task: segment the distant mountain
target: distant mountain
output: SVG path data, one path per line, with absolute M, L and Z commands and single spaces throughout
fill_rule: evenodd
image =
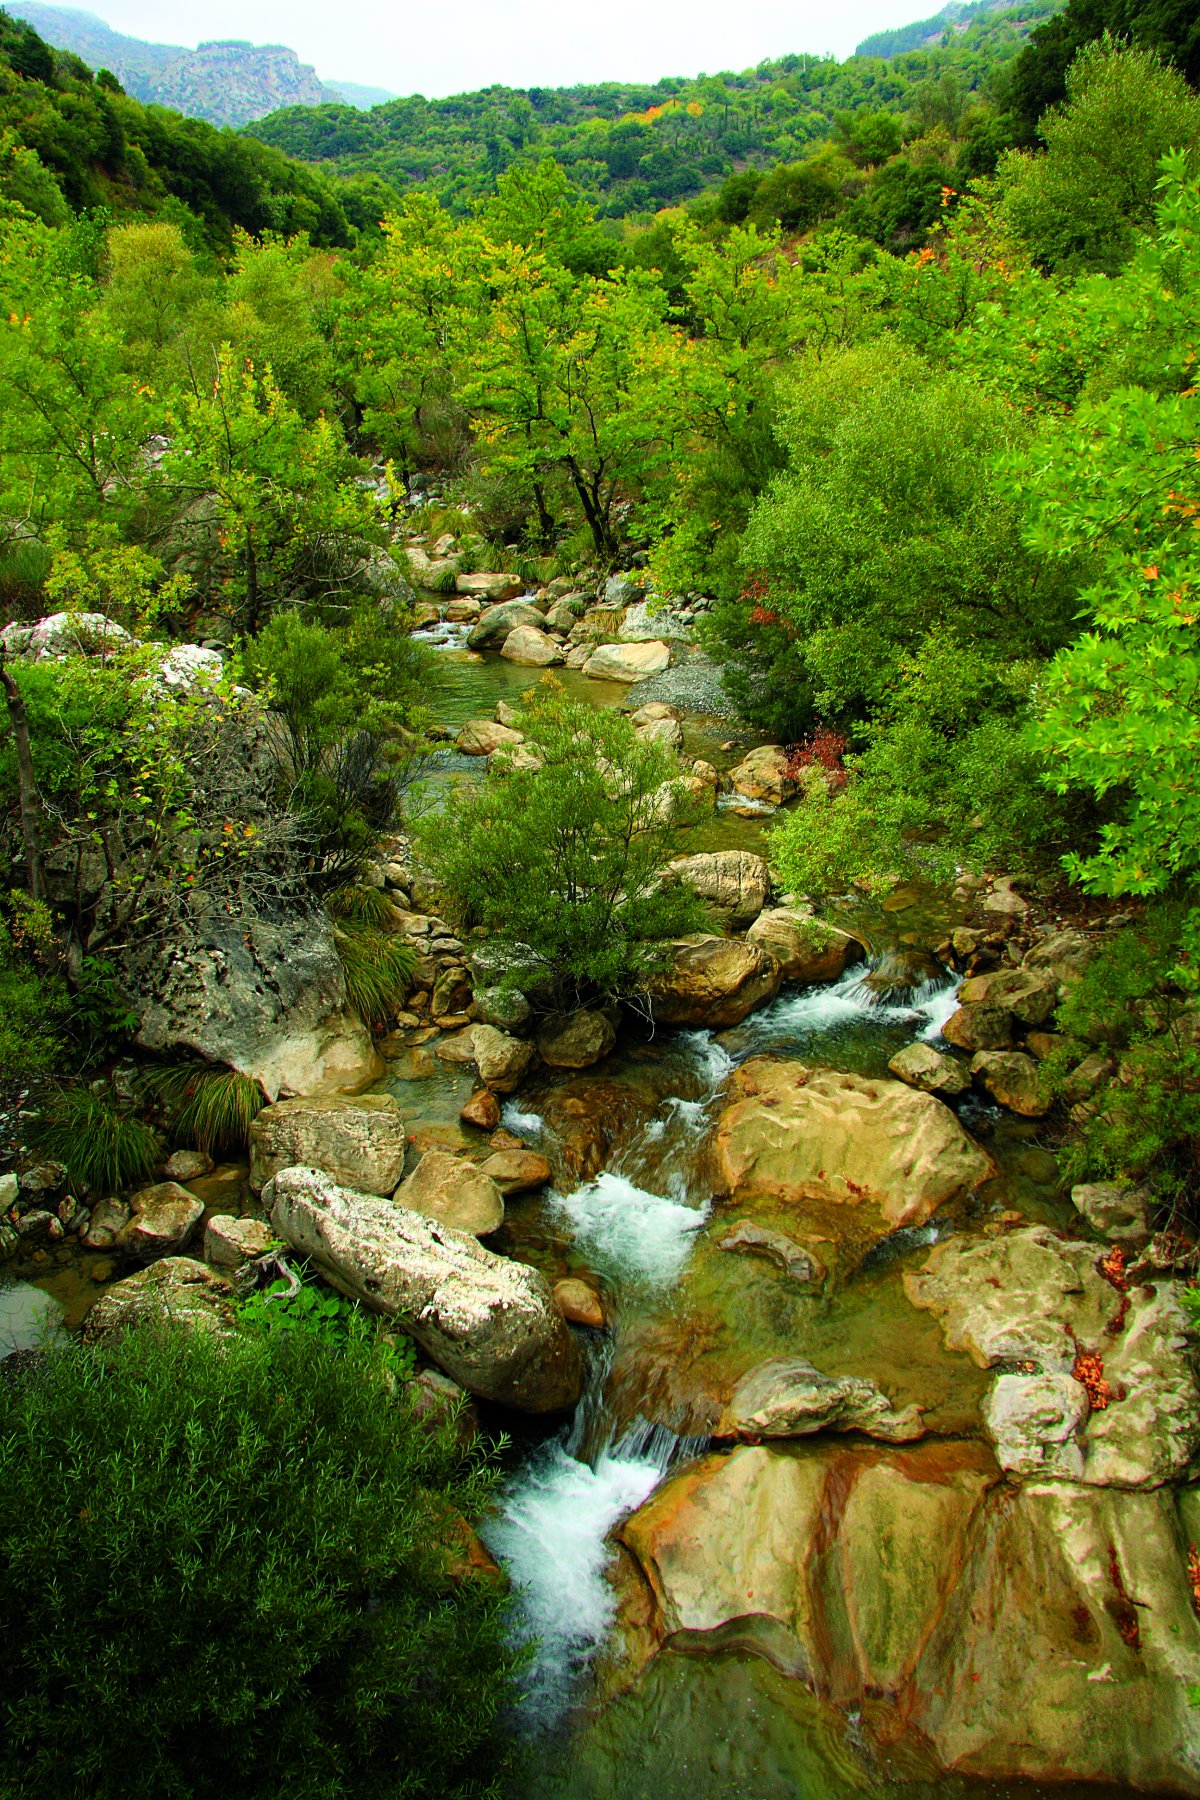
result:
M 855 56 L 889 58 L 940 43 L 948 30 L 957 33 L 991 14 L 1012 8 L 1013 0 L 949 0 L 942 10 L 928 18 L 905 26 L 872 34 L 857 46 Z
M 243 126 L 285 106 L 346 102 L 354 106 L 368 106 L 392 97 L 384 90 L 343 83 L 327 84 L 287 46 L 258 46 L 242 41 L 203 42 L 194 52 L 181 46 L 152 43 L 118 33 L 92 13 L 30 0 L 12 0 L 5 10 L 31 24 L 48 43 L 77 55 L 94 68 L 108 68 L 129 92 L 144 103 L 157 103 L 218 125 Z

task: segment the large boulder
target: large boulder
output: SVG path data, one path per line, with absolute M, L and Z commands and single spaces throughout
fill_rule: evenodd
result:
M 581 1009 L 571 1014 L 552 1015 L 543 1022 L 538 1032 L 537 1047 L 543 1061 L 552 1068 L 583 1069 L 592 1066 L 611 1053 L 616 1041 L 616 1031 L 612 1020 L 607 1013 L 596 1010 Z
M 795 795 L 800 784 L 791 770 L 789 755 L 781 745 L 762 745 L 753 750 L 728 773 L 734 790 L 746 798 L 778 805 Z
M 694 934 L 670 943 L 670 962 L 665 971 L 654 977 L 648 989 L 655 1022 L 662 1024 L 723 1029 L 739 1024 L 751 1011 L 776 997 L 783 975 L 776 958 L 757 946 L 709 934 Z
M 859 1377 L 826 1375 L 803 1357 L 776 1358 L 751 1369 L 736 1384 L 713 1434 L 717 1438 L 763 1439 L 800 1437 L 827 1430 L 854 1431 L 893 1442 L 910 1441 L 925 1435 L 918 1408 L 912 1404 L 898 1411 L 876 1383 Z
M 272 1101 L 281 1094 L 329 1094 L 358 1091 L 383 1075 L 384 1068 L 367 1029 L 351 1011 L 332 928 L 322 913 L 308 912 L 271 919 L 254 912 L 197 903 L 195 911 L 179 922 L 168 947 L 156 935 L 122 953 L 121 978 L 139 1014 L 138 1045 L 159 1054 L 186 1050 L 255 1078 Z
M 482 1174 L 491 1179 L 503 1196 L 532 1191 L 544 1186 L 553 1178 L 550 1162 L 538 1153 L 524 1148 L 496 1149 L 479 1167 Z
M 584 674 L 594 679 L 633 683 L 661 673 L 670 666 L 670 649 L 661 640 L 622 644 L 600 644 L 583 665 Z
M 489 756 L 499 749 L 508 748 L 516 749 L 525 742 L 523 733 L 492 720 L 476 719 L 465 722 L 458 735 L 456 746 L 461 754 L 473 756 Z
M 84 1324 L 84 1341 L 94 1345 L 113 1339 L 128 1330 L 144 1326 L 160 1327 L 165 1324 L 207 1331 L 228 1332 L 234 1325 L 233 1292 L 228 1282 L 201 1262 L 184 1256 L 170 1256 L 157 1261 L 109 1288 L 88 1312 Z
M 78 655 L 109 656 L 134 648 L 137 642 L 119 623 L 99 612 L 60 612 L 42 618 L 32 625 L 9 623 L 0 633 L 0 647 L 9 658 L 34 662 L 59 661 Z
M 1187 1700 L 1200 1674 L 1200 1630 L 1188 1585 L 1186 1545 L 1195 1541 L 1200 1505 L 1164 1490 L 1145 1494 L 1106 1492 L 1052 1479 L 1000 1485 L 982 1446 L 932 1441 L 899 1449 L 813 1442 L 740 1448 L 694 1461 L 663 1483 L 619 1531 L 637 1578 L 623 1585 L 625 1637 L 644 1658 L 664 1643 L 695 1654 L 750 1648 L 858 1717 L 858 1730 L 923 1759 L 931 1747 L 947 1772 L 999 1781 L 1106 1783 L 1114 1789 L 1194 1794 L 1200 1789 L 1200 1716 Z
M 1041 1027 L 1050 1021 L 1057 1007 L 1059 995 L 1059 983 L 1051 971 L 1020 968 L 991 971 L 971 978 L 962 984 L 957 997 L 962 1005 L 982 1004 L 1006 1010 L 1018 1024 L 1030 1027 Z
M 395 1191 L 394 1200 L 398 1204 L 459 1231 L 478 1237 L 488 1235 L 498 1229 L 504 1219 L 504 1200 L 495 1182 L 476 1166 L 445 1151 L 429 1150 L 421 1158 L 414 1170 Z
M 455 587 L 458 595 L 499 603 L 512 603 L 524 592 L 525 584 L 518 576 L 503 571 L 460 574 L 456 577 Z
M 628 606 L 618 634 L 621 643 L 635 643 L 653 641 L 690 641 L 692 634 L 690 622 L 678 612 L 666 606 L 655 606 L 653 602 L 641 601 Z
M 579 1353 L 544 1277 L 534 1268 L 493 1255 L 470 1236 L 392 1203 L 346 1189 L 309 1169 L 282 1170 L 263 1193 L 277 1234 L 299 1252 L 312 1257 L 343 1290 L 404 1327 L 434 1362 L 467 1390 L 483 1398 L 534 1413 L 556 1412 L 573 1406 L 580 1396 L 582 1373 Z
M 509 600 L 501 604 L 488 606 L 470 632 L 467 641 L 471 649 L 498 649 L 512 631 L 523 624 L 540 630 L 543 625 L 543 616 L 536 607 L 524 601 Z
M 979 1367 L 1017 1364 L 1029 1383 L 1019 1390 L 1006 1387 L 985 1402 L 985 1418 L 1004 1456 L 1014 1444 L 1013 1474 L 1043 1467 L 1089 1484 L 1131 1488 L 1153 1487 L 1180 1476 L 1200 1448 L 1200 1396 L 1188 1322 L 1175 1281 L 1121 1290 L 1102 1269 L 1095 1244 L 1062 1239 L 1045 1226 L 1032 1226 L 992 1239 L 953 1238 L 935 1248 L 922 1268 L 903 1276 L 909 1300 L 938 1319 L 948 1348 L 966 1352 Z M 1077 1415 L 1062 1403 L 1062 1377 L 1077 1383 L 1088 1404 L 1070 1433 L 1060 1423 Z
M 844 1207 L 875 1206 L 887 1228 L 924 1222 L 946 1203 L 964 1196 L 996 1172 L 989 1156 L 967 1135 L 953 1113 L 941 1102 L 902 1083 L 760 1058 L 744 1064 L 733 1080 L 732 1099 L 720 1116 L 713 1144 L 721 1190 L 737 1197 L 763 1195 L 788 1203 L 818 1200 Z
M 966 1092 L 971 1086 L 970 1072 L 963 1064 L 940 1053 L 927 1043 L 916 1042 L 907 1046 L 890 1058 L 888 1065 L 890 1072 L 907 1085 L 928 1092 L 956 1096 Z
M 203 1203 L 176 1181 L 164 1181 L 140 1190 L 129 1199 L 129 1219 L 116 1234 L 113 1246 L 143 1262 L 174 1255 L 185 1247 L 203 1216 Z
M 807 985 L 836 980 L 843 974 L 847 964 L 858 960 L 862 954 L 861 944 L 848 934 L 817 918 L 810 907 L 794 905 L 762 910 L 747 930 L 747 941 L 771 953 L 780 963 L 784 981 Z
M 564 660 L 563 652 L 543 630 L 531 625 L 517 625 L 503 641 L 500 652 L 502 658 L 521 666 L 546 667 L 560 663 Z
M 476 1024 L 469 1033 L 471 1056 L 485 1085 L 497 1093 L 507 1094 L 515 1091 L 533 1058 L 533 1046 L 489 1024 Z
M 765 859 L 751 852 L 733 849 L 675 858 L 664 870 L 663 879 L 689 888 L 733 929 L 744 928 L 759 917 L 770 890 L 770 872 Z
M 279 1169 L 299 1164 L 321 1170 L 333 1179 L 368 1193 L 390 1195 L 401 1178 L 406 1150 L 406 1129 L 397 1101 L 389 1094 L 371 1094 L 352 1099 L 317 1098 L 282 1101 L 261 1111 L 250 1129 L 250 1185 L 258 1192 Z

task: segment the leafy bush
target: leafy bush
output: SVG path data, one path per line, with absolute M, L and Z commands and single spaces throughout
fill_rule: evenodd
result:
M 666 785 L 680 773 L 674 757 L 660 745 L 640 741 L 628 718 L 567 698 L 558 682 L 547 678 L 533 691 L 516 718 L 539 767 L 511 769 L 502 757 L 494 758 L 483 785 L 459 790 L 449 810 L 426 814 L 417 827 L 420 853 L 461 921 L 482 923 L 500 944 L 519 945 L 523 957 L 533 956 L 562 1004 L 635 993 L 664 958 L 664 940 L 703 926 L 706 910 L 683 885 L 659 885 L 658 874 L 679 848 L 680 826 L 689 815 L 677 792 Z
M 118 1102 L 110 1088 L 82 1085 L 58 1089 L 48 1100 L 40 1116 L 29 1121 L 29 1135 L 37 1150 L 45 1157 L 64 1164 L 73 1183 L 87 1189 L 109 1192 L 130 1188 L 147 1179 L 164 1156 L 164 1142 L 158 1131 Z
M 335 942 L 351 1004 L 365 1024 L 377 1029 L 384 1029 L 389 1019 L 399 1007 L 410 987 L 418 956 L 411 945 L 370 925 L 346 923 L 334 928 Z
M 247 1297 L 240 1310 L 243 1323 L 270 1332 L 300 1333 L 317 1339 L 333 1349 L 344 1349 L 349 1345 L 374 1344 L 382 1365 L 397 1381 L 409 1377 L 415 1368 L 416 1354 L 413 1340 L 383 1331 L 383 1321 L 374 1318 L 353 1301 L 340 1294 L 314 1272 L 306 1269 L 298 1289 L 283 1276 Z
M 231 1070 L 187 1068 L 156 1071 L 150 1076 L 147 1085 L 166 1113 L 172 1140 L 182 1145 L 193 1145 L 208 1154 L 245 1151 L 251 1124 L 266 1102 L 260 1086 L 253 1078 Z
M 51 1071 L 64 1051 L 63 1022 L 68 1006 L 67 986 L 59 973 L 32 954 L 18 923 L 16 933 L 0 918 L 0 1079 L 22 1077 Z
M 500 1583 L 464 1567 L 463 1520 L 479 1513 L 491 1473 L 414 1415 L 370 1346 L 350 1342 L 337 1352 L 302 1332 L 246 1332 L 222 1339 L 140 1332 L 98 1355 L 76 1345 L 51 1354 L 42 1368 L 0 1387 L 0 1605 L 7 1625 L 0 1648 L 0 1789 L 13 1800 L 278 1800 L 455 1800 L 492 1795 L 507 1752 L 503 1720 L 513 1692 L 514 1657 L 505 1640 L 508 1605 Z

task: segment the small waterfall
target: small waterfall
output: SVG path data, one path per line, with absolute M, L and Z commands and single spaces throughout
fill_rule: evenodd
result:
M 550 1205 L 561 1216 L 576 1244 L 585 1251 L 597 1270 L 612 1280 L 652 1286 L 664 1286 L 680 1274 L 691 1250 L 691 1239 L 708 1217 L 709 1205 L 698 1206 L 647 1191 L 623 1175 L 608 1170 L 568 1195 L 552 1195 Z

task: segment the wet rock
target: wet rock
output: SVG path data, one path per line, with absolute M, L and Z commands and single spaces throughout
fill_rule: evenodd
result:
M 164 1257 L 118 1283 L 98 1299 L 86 1316 L 83 1331 L 84 1342 L 94 1345 L 109 1341 L 129 1330 L 145 1326 L 160 1327 L 165 1324 L 209 1332 L 227 1332 L 234 1328 L 233 1290 L 228 1282 L 200 1261 L 181 1256 Z
M 212 1215 L 206 1222 L 204 1238 L 204 1260 L 209 1266 L 222 1271 L 233 1271 L 264 1254 L 273 1236 L 269 1223 L 261 1219 L 228 1215 Z
M 183 1249 L 203 1216 L 204 1208 L 202 1202 L 180 1185 L 171 1180 L 142 1189 L 133 1195 L 129 1203 L 130 1217 L 114 1238 L 116 1248 L 145 1262 L 155 1258 L 174 1255 Z
M 500 1106 L 494 1095 L 488 1088 L 482 1088 L 472 1095 L 462 1108 L 459 1115 L 462 1122 L 489 1132 L 493 1131 L 500 1123 Z
M 790 758 L 781 745 L 763 745 L 753 750 L 735 767 L 729 772 L 729 780 L 735 791 L 747 798 L 779 805 L 796 794 L 800 785 L 790 770 Z
M 250 1129 L 250 1186 L 258 1192 L 280 1168 L 302 1165 L 321 1170 L 332 1178 L 372 1194 L 391 1194 L 401 1177 L 406 1149 L 405 1123 L 396 1100 L 388 1094 L 371 1094 L 352 1099 L 317 1098 L 282 1101 L 260 1112 Z
M 820 1260 L 814 1253 L 785 1234 L 747 1219 L 740 1219 L 716 1243 L 719 1250 L 757 1255 L 771 1262 L 785 1274 L 802 1286 L 817 1286 L 825 1279 L 826 1271 Z
M 937 1099 L 893 1081 L 872 1079 L 797 1063 L 754 1059 L 737 1072 L 731 1088 L 733 1099 L 720 1116 L 713 1148 L 721 1190 L 734 1195 L 765 1194 L 789 1203 L 823 1199 L 841 1207 L 874 1206 L 888 1228 L 924 1222 L 942 1205 L 967 1193 L 995 1172 L 991 1159 L 967 1135 L 952 1112 Z
M 474 624 L 481 616 L 483 608 L 479 600 L 469 597 L 460 596 L 451 601 L 446 607 L 445 618 L 448 623 L 465 623 Z
M 433 1052 L 438 1060 L 457 1066 L 464 1066 L 475 1061 L 474 1042 L 474 1027 L 467 1026 L 439 1038 L 433 1043 Z
M 600 644 L 583 665 L 584 674 L 594 679 L 633 683 L 661 673 L 670 665 L 670 650 L 664 642 L 656 640 L 647 642 Z
M 526 625 L 541 629 L 543 617 L 536 607 L 522 600 L 509 600 L 501 604 L 491 605 L 486 608 L 468 636 L 468 645 L 473 651 L 499 647 L 517 626 Z
M 972 1078 L 998 1104 L 1025 1117 L 1042 1117 L 1049 1111 L 1053 1102 L 1053 1097 L 1036 1061 L 1022 1052 L 1008 1051 L 980 1051 L 973 1057 L 970 1067 Z
M 1092 1381 L 1093 1403 L 1080 1439 L 1083 1461 L 1079 1479 L 1088 1484 L 1135 1488 L 1156 1486 L 1180 1475 L 1200 1446 L 1200 1399 L 1186 1317 L 1173 1281 L 1119 1293 L 1101 1273 L 1095 1244 L 1061 1239 L 1046 1227 L 1034 1226 L 985 1240 L 952 1238 L 934 1249 L 923 1268 L 903 1276 L 909 1301 L 938 1318 L 948 1349 L 965 1350 L 980 1367 L 1015 1363 L 1032 1378 L 1086 1373 Z M 1052 1387 L 1047 1388 L 1046 1405 L 1053 1405 Z
M 1153 1197 L 1147 1190 L 1127 1183 L 1100 1182 L 1075 1185 L 1071 1191 L 1071 1199 L 1076 1208 L 1097 1232 L 1114 1242 L 1139 1248 L 1149 1240 L 1152 1234 L 1152 1219 Z
M 871 1381 L 850 1376 L 830 1376 L 816 1369 L 806 1358 L 776 1358 L 749 1371 L 736 1384 L 714 1432 L 713 1436 L 757 1441 L 762 1438 L 792 1438 L 824 1431 L 858 1431 L 892 1442 L 910 1442 L 926 1433 L 918 1407 L 911 1405 L 896 1411 L 886 1394 Z
M 676 882 L 689 888 L 712 908 L 731 929 L 742 929 L 758 918 L 770 891 L 770 874 L 765 858 L 747 851 L 726 850 L 676 858 L 663 871 L 663 881 Z
M 752 944 L 706 934 L 697 934 L 673 941 L 669 947 L 671 962 L 666 972 L 653 978 L 648 991 L 656 1023 L 725 1029 L 740 1023 L 756 1008 L 775 998 L 782 980 L 782 970 L 774 956 Z
M 194 1149 L 179 1149 L 171 1155 L 164 1166 L 163 1175 L 169 1180 L 185 1183 L 205 1177 L 213 1172 L 214 1164 L 212 1157 L 205 1152 Z
M 923 990 L 945 981 L 947 972 L 939 959 L 929 951 L 915 946 L 900 946 L 885 954 L 863 978 L 863 986 L 882 1000 L 902 1002 Z
M 556 1282 L 552 1291 L 555 1303 L 568 1322 L 598 1330 L 605 1328 L 607 1321 L 600 1295 L 588 1282 L 576 1277 L 567 1277 Z
M 437 1021 L 442 1021 L 461 1013 L 470 1006 L 473 996 L 472 982 L 463 967 L 451 966 L 440 970 L 431 992 L 430 1009 L 433 1018 Z
M 472 1057 L 485 1084 L 495 1092 L 505 1094 L 515 1092 L 535 1053 L 531 1045 L 511 1036 L 492 1025 L 476 1024 L 469 1033 Z
M 580 1070 L 592 1066 L 611 1053 L 616 1041 L 616 1031 L 612 1020 L 604 1011 L 581 1009 L 571 1014 L 552 1015 L 544 1021 L 538 1032 L 537 1047 L 543 1061 L 550 1067 Z
M 961 1006 L 948 1019 L 942 1027 L 942 1034 L 946 1041 L 963 1050 L 971 1051 L 1007 1049 L 1012 1043 L 1013 1025 L 1011 1013 L 1001 1007 L 982 1004 Z
M 415 1169 L 396 1190 L 393 1197 L 396 1203 L 459 1231 L 478 1237 L 491 1235 L 504 1221 L 504 1203 L 499 1187 L 484 1170 L 445 1151 L 429 1150 L 422 1156 Z
M 576 1084 L 565 1083 L 552 1089 L 543 1101 L 543 1120 L 557 1141 L 557 1153 L 565 1169 L 579 1181 L 586 1181 L 603 1169 L 616 1146 L 626 1141 L 631 1131 L 646 1120 L 644 1105 L 623 1081 L 589 1078 Z
M 562 1410 L 576 1404 L 581 1388 L 580 1356 L 543 1276 L 533 1268 L 493 1255 L 471 1237 L 389 1202 L 350 1191 L 309 1170 L 290 1169 L 274 1177 L 264 1195 L 277 1234 L 303 1254 L 312 1256 L 343 1289 L 380 1314 L 398 1319 L 436 1364 L 473 1394 L 537 1414 Z
M 848 964 L 862 956 L 861 947 L 855 939 L 817 918 L 809 906 L 782 906 L 761 911 L 746 933 L 748 942 L 774 955 L 780 964 L 784 981 L 807 985 L 839 979 Z
M 519 577 L 506 572 L 477 572 L 470 574 L 459 574 L 456 578 L 456 590 L 460 595 L 497 603 L 514 603 L 524 591 L 524 583 Z
M 468 721 L 460 730 L 456 746 L 461 754 L 473 756 L 489 756 L 497 750 L 510 747 L 515 748 L 524 743 L 523 733 L 493 720 L 478 719 Z
M 88 1228 L 82 1239 L 85 1246 L 92 1249 L 108 1249 L 113 1247 L 119 1234 L 129 1222 L 130 1212 L 128 1205 L 115 1196 L 101 1199 L 92 1210 Z
M 481 1172 L 490 1178 L 504 1196 L 531 1191 L 544 1186 L 552 1179 L 551 1165 L 545 1157 L 522 1147 L 508 1147 L 497 1151 L 480 1165 Z
M 1086 1390 L 1072 1376 L 1064 1374 L 1004 1374 L 997 1377 L 980 1408 L 1000 1466 L 1014 1475 L 1058 1477 L 1074 1480 L 1082 1479 L 1084 1463 L 1078 1436 L 1090 1413 Z
M 926 1092 L 937 1093 L 953 1097 L 968 1091 L 972 1083 L 968 1069 L 958 1062 L 937 1052 L 931 1045 L 917 1042 L 907 1046 L 889 1060 L 888 1068 L 896 1077 L 910 1086 Z
M 1025 1026 L 1041 1027 L 1050 1021 L 1057 1007 L 1059 983 L 1050 972 L 1020 968 L 994 971 L 972 977 L 962 984 L 958 997 L 961 1005 L 982 1004 L 1008 1011 L 1015 1021 Z

